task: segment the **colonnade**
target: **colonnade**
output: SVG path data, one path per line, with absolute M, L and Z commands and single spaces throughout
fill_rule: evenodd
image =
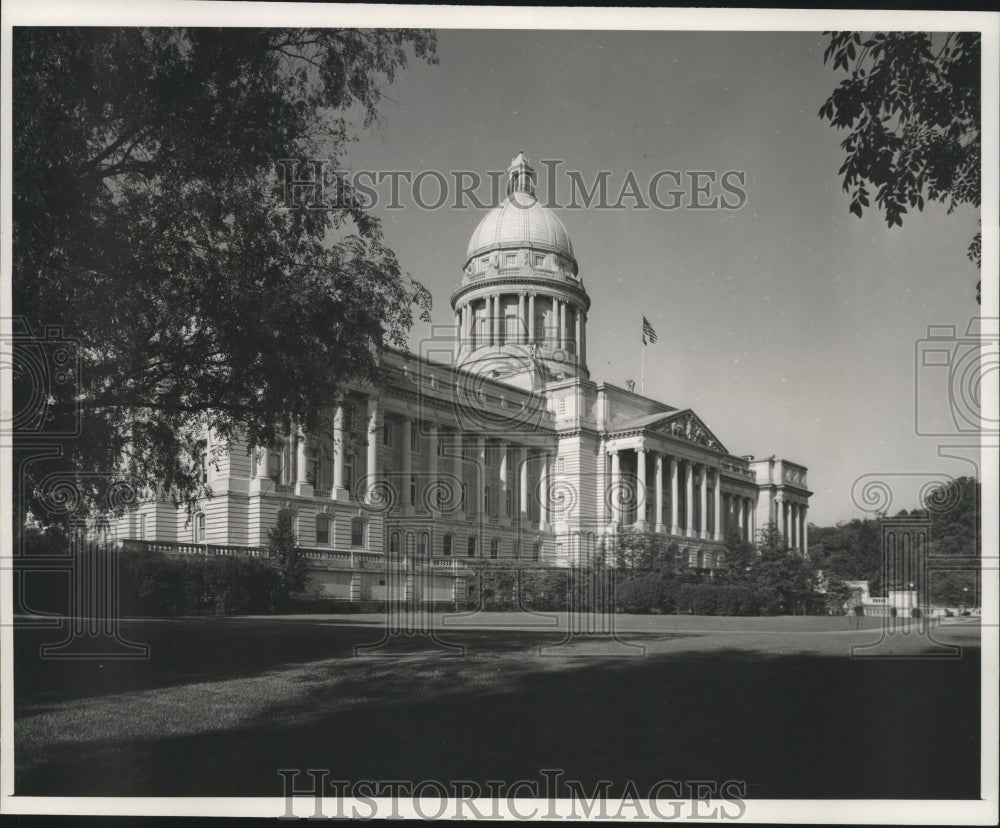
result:
M 623 481 L 622 454 L 634 452 L 636 465 L 634 494 L 635 526 L 682 537 L 722 542 L 727 516 L 731 514 L 744 539 L 752 540 L 754 536 L 754 498 L 722 490 L 720 468 L 645 448 L 623 450 L 610 449 L 611 473 L 609 484 L 611 519 L 614 524 L 623 523 L 628 502 L 633 494 Z M 649 482 L 647 472 L 651 467 L 653 476 L 653 521 L 646 521 Z M 665 499 L 665 477 L 669 482 L 670 519 L 664 514 Z
M 575 351 L 581 364 L 586 362 L 586 310 L 583 304 L 562 297 L 523 290 L 514 292 L 499 292 L 467 302 L 459 307 L 455 314 L 455 323 L 459 331 L 457 346 L 459 351 L 506 344 L 536 344 L 551 348 Z M 549 324 L 538 326 L 536 322 L 540 314 L 548 312 Z M 509 319 L 514 321 L 513 330 L 509 331 L 506 326 Z M 477 331 L 477 319 L 482 320 Z
M 803 555 L 808 553 L 808 526 L 807 519 L 808 505 L 792 500 L 788 500 L 778 493 L 775 503 L 775 524 L 781 533 L 789 548 L 800 551 Z

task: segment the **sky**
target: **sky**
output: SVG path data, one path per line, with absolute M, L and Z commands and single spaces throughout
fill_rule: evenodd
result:
M 660 336 L 645 354 L 645 394 L 677 407 L 694 409 L 732 454 L 776 455 L 809 467 L 810 521 L 820 526 L 866 515 L 856 505 L 861 483 L 875 475 L 887 478 L 894 495 L 888 511 L 917 507 L 917 491 L 928 479 L 976 473 L 969 463 L 938 456 L 939 439 L 918 434 L 916 408 L 928 402 L 936 430 L 950 430 L 946 378 L 938 367 L 918 366 L 915 355 L 929 325 L 956 325 L 958 350 L 971 317 L 981 314 L 974 297 L 978 271 L 965 252 L 978 227 L 978 210 L 930 205 L 890 231 L 880 213 L 852 216 L 838 173 L 843 137 L 816 113 L 840 78 L 822 59 L 825 40 L 821 33 L 707 32 L 439 31 L 437 67 L 413 61 L 388 89 L 379 126 L 362 133 L 347 155 L 348 170 L 479 171 L 503 170 L 520 150 L 540 169 L 540 159 L 560 160 L 559 199 L 569 200 L 565 170 L 578 171 L 586 182 L 609 170 L 609 190 L 616 196 L 630 171 L 643 186 L 659 171 L 743 171 L 747 201 L 737 210 L 635 209 L 631 199 L 625 209 L 560 209 L 592 304 L 588 324 L 588 361 L 592 379 L 621 385 L 640 378 L 641 322 L 645 314 Z M 460 280 L 466 246 L 483 210 L 422 209 L 404 191 L 399 211 L 376 207 L 388 243 L 406 271 L 429 288 L 434 297 L 433 324 L 453 324 L 449 296 Z M 430 328 L 417 323 L 410 338 L 415 351 Z M 428 182 L 425 197 L 433 202 L 437 187 Z

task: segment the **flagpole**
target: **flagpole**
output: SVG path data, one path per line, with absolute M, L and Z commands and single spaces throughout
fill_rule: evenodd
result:
M 643 338 L 641 353 L 641 393 L 644 397 L 644 364 L 645 342 L 645 338 Z

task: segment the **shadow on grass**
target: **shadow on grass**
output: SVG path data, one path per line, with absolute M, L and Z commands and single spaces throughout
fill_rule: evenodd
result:
M 631 779 L 642 792 L 661 779 L 744 780 L 751 798 L 979 798 L 979 650 L 971 648 L 956 661 L 862 661 L 842 655 L 767 654 L 736 648 L 654 654 L 642 659 L 543 659 L 513 652 L 560 636 L 504 630 L 502 641 L 485 631 L 462 633 L 483 654 L 464 659 L 439 659 L 417 654 L 405 659 L 343 659 L 345 639 L 309 632 L 291 650 L 303 656 L 310 643 L 325 649 L 296 667 L 294 658 L 238 657 L 232 664 L 273 670 L 288 679 L 287 696 L 270 700 L 260 711 L 235 725 L 184 735 L 110 739 L 61 745 L 45 762 L 17 769 L 16 789 L 19 794 L 75 795 L 282 796 L 278 769 L 327 768 L 332 779 L 357 780 L 540 780 L 540 770 L 553 767 L 590 788 L 600 779 L 612 779 L 618 792 Z

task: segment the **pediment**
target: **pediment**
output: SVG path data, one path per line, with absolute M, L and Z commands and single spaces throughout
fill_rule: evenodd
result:
M 729 453 L 721 442 L 700 418 L 692 410 L 688 409 L 668 414 L 649 429 L 663 435 L 686 440 L 723 453 Z
M 700 418 L 689 409 L 678 411 L 646 415 L 618 425 L 613 429 L 613 433 L 636 432 L 645 432 L 687 441 L 727 455 L 727 449 Z

